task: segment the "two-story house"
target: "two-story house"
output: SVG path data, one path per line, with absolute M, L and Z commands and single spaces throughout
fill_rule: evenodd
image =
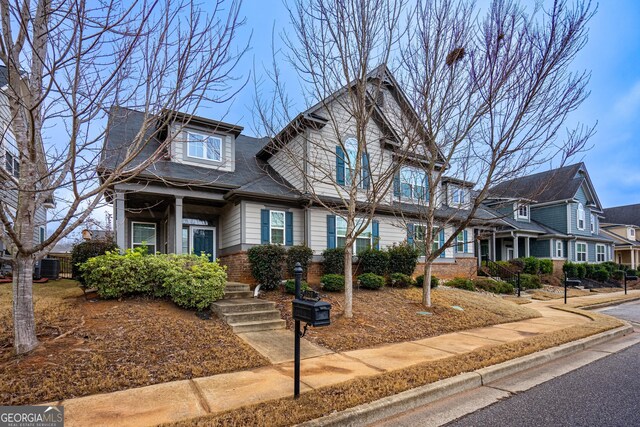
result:
M 640 264 L 640 204 L 635 204 L 604 209 L 604 217 L 601 226 L 604 233 L 615 241 L 614 254 L 614 261 L 627 266 L 633 269 L 637 269 Z
M 350 178 L 351 171 L 344 166 L 351 144 L 358 144 L 348 130 L 354 126 L 348 113 L 340 116 L 342 144 L 337 144 L 338 134 L 328 118 L 330 108 L 333 116 L 340 114 L 339 92 L 302 113 L 278 134 L 278 140 L 245 136 L 242 127 L 202 117 L 187 116 L 171 111 L 174 125 L 167 125 L 159 134 L 170 135 L 180 129 L 165 156 L 132 181 L 113 186 L 107 195 L 114 207 L 114 232 L 119 248 L 132 248 L 146 244 L 150 252 L 173 253 L 206 253 L 228 266 L 229 280 L 253 282 L 245 253 L 250 247 L 261 244 L 308 245 L 315 255 L 308 280 L 317 281 L 321 272 L 322 251 L 345 245 L 346 220 L 325 204 L 344 196 L 339 184 Z M 356 240 L 355 253 L 370 247 L 382 248 L 402 242 L 416 243 L 424 229 L 413 202 L 425 200 L 426 178 L 422 159 L 414 158 L 406 162 L 396 174 L 383 203 L 376 210 L 374 220 Z M 358 193 L 359 201 L 367 201 L 367 183 L 377 179 L 377 167 L 395 161 L 393 147 L 394 124 L 403 119 L 391 115 L 390 111 L 412 114 L 412 110 L 396 81 L 386 67 L 381 67 L 371 74 L 371 79 L 384 79 L 383 89 L 375 101 L 380 103 L 367 131 L 367 167 L 363 168 L 362 191 Z M 139 129 L 142 118 L 141 113 L 124 108 L 113 107 L 99 170 L 108 171 L 113 169 Z M 477 264 L 472 227 L 457 236 L 458 243 L 446 249 L 434 267 L 434 274 L 442 278 L 475 274 Z M 469 201 L 472 184 L 451 178 L 442 183 L 436 200 L 425 202 L 438 204 L 438 215 L 450 220 L 452 210 L 463 209 Z M 451 234 L 451 226 L 442 225 L 437 233 L 435 245 L 441 245 Z M 315 168 L 331 174 L 338 186 L 328 184 L 320 178 L 314 181 Z M 153 140 L 140 155 L 147 156 L 156 151 L 161 141 Z M 402 222 L 398 218 L 398 208 L 404 209 Z
M 552 259 L 558 272 L 565 261 L 597 263 L 613 260 L 613 240 L 601 232 L 600 222 L 603 217 L 602 206 L 583 162 L 506 181 L 492 188 L 486 206 L 496 219 L 502 222 L 489 239 L 489 260 L 505 260 L 530 256 Z

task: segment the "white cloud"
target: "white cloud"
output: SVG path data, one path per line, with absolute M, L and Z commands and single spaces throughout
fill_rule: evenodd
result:
M 617 116 L 624 118 L 629 118 L 635 115 L 640 108 L 640 81 L 637 81 L 629 91 L 624 95 L 617 100 L 614 107 L 614 111 Z

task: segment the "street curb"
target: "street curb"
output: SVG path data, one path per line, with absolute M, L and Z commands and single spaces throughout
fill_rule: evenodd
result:
M 597 304 L 587 306 L 577 307 L 578 309 L 587 310 L 593 310 L 606 307 L 618 305 L 634 301 L 640 300 L 640 296 L 636 297 L 634 297 L 626 299 L 615 301 L 613 301 Z
M 507 376 L 529 369 L 619 337 L 632 333 L 634 329 L 630 324 L 558 346 L 505 362 L 453 377 L 403 392 L 316 419 L 299 424 L 300 427 L 339 426 L 365 426 L 369 424 L 467 390 L 473 389 Z

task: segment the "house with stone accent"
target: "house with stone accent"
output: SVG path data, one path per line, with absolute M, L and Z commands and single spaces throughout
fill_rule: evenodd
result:
M 566 261 L 597 263 L 614 260 L 614 240 L 600 228 L 605 214 L 584 162 L 571 165 L 506 181 L 495 186 L 490 191 L 491 195 L 485 203 L 487 210 L 501 223 L 494 230 L 484 234 L 480 240 L 481 259 L 506 260 L 529 256 L 552 259 L 557 272 Z
M 250 247 L 261 244 L 305 245 L 313 249 L 313 262 L 309 272 L 309 282 L 317 282 L 321 274 L 322 253 L 325 249 L 343 246 L 346 232 L 345 220 L 308 196 L 310 180 L 301 178 L 301 167 L 292 167 L 291 158 L 282 154 L 280 145 L 267 138 L 256 138 L 244 134 L 242 127 L 209 118 L 167 112 L 172 120 L 159 117 L 158 139 L 170 134 L 174 137 L 164 156 L 133 180 L 112 186 L 107 195 L 114 208 L 114 229 L 116 242 L 120 248 L 133 248 L 144 245 L 152 252 L 171 253 L 204 253 L 228 266 L 228 280 L 253 283 L 246 254 Z M 356 240 L 355 253 L 370 247 L 382 248 L 403 242 L 416 243 L 423 229 L 413 202 L 424 200 L 426 176 L 419 159 L 413 158 L 396 173 L 385 200 L 375 211 L 375 218 Z M 340 146 L 349 147 L 351 137 L 336 145 L 337 132 L 328 124 L 327 109 L 337 107 L 338 93 L 302 113 L 279 133 L 288 135 L 288 150 L 299 150 L 298 161 L 312 169 L 312 162 L 324 161 L 338 182 L 348 178 L 351 171 L 345 167 L 345 158 L 350 153 L 340 152 Z M 357 194 L 366 202 L 366 182 L 377 179 L 375 165 L 398 161 L 394 156 L 393 147 L 401 144 L 393 127 L 404 118 L 395 117 L 388 111 L 415 114 L 390 71 L 383 67 L 371 74 L 371 79 L 383 79 L 381 93 L 376 96 L 376 114 L 368 130 L 366 167 L 362 168 L 363 192 Z M 141 112 L 115 106 L 111 111 L 99 171 L 114 169 L 141 125 Z M 446 249 L 433 266 L 433 274 L 442 278 L 475 275 L 477 268 L 475 223 L 456 238 L 456 244 Z M 463 211 L 470 200 L 473 184 L 452 178 L 441 181 L 437 199 L 426 203 L 437 203 L 436 217 L 451 221 L 452 213 Z M 337 188 L 318 184 L 312 189 L 328 201 L 343 196 Z M 442 245 L 453 229 L 442 222 L 436 237 L 436 245 Z M 315 138 L 327 145 L 321 154 L 312 152 L 303 142 Z M 161 141 L 154 138 L 138 156 L 149 156 L 157 150 Z M 403 209 L 403 221 L 398 220 L 398 208 Z M 344 127 L 350 126 L 349 117 L 345 114 Z
M 604 209 L 604 218 L 601 226 L 604 233 L 615 241 L 614 251 L 614 261 L 620 264 L 625 265 L 632 269 L 637 269 L 640 264 L 640 204 L 635 204 Z

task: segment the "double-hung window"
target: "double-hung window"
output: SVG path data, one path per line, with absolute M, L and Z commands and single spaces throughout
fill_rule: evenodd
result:
M 457 205 L 458 206 L 463 204 L 466 203 L 466 193 L 467 193 L 465 189 L 461 188 L 454 187 L 452 191 L 452 201 L 453 205 Z
M 529 217 L 529 206 L 526 204 L 518 204 L 517 211 L 517 217 L 520 219 L 528 219 Z
M 423 256 L 425 253 L 425 248 L 426 226 L 417 224 L 414 224 L 414 244 L 415 248 L 419 251 L 420 256 Z
M 355 170 L 357 155 L 358 148 L 358 144 L 356 138 L 348 138 L 345 142 L 346 157 L 345 162 L 345 184 L 348 186 L 352 185 L 352 184 L 357 177 L 355 175 Z
M 629 237 L 631 240 L 635 240 L 636 234 L 635 229 L 633 228 L 629 228 L 628 231 Z
M 577 242 L 576 245 L 576 260 L 579 262 L 586 262 L 587 260 L 587 243 Z
M 592 234 L 596 233 L 596 217 L 594 214 L 590 214 L 590 230 Z
M 427 186 L 426 173 L 425 171 L 415 167 L 402 167 L 400 171 L 400 198 L 421 201 L 427 199 Z
M 556 256 L 557 258 L 561 258 L 564 256 L 563 253 L 563 242 L 561 241 L 556 241 Z
M 355 253 L 356 255 L 372 247 L 372 242 L 373 234 L 372 223 L 370 222 L 363 232 L 356 238 L 355 247 Z M 344 218 L 336 216 L 336 247 L 346 247 L 347 223 Z M 361 229 L 364 219 L 356 219 L 356 223 L 355 225 L 356 229 Z
M 281 211 L 275 211 L 271 210 L 270 213 L 270 243 L 284 245 L 285 241 L 285 212 Z
M 582 203 L 578 203 L 577 212 L 577 227 L 580 231 L 585 229 L 585 212 Z
M 605 254 L 605 245 L 599 244 L 597 244 L 596 247 L 596 262 L 605 262 L 606 259 Z
M 455 248 L 457 253 L 464 253 L 465 251 L 465 244 L 464 233 L 460 232 L 456 237 L 456 239 Z
M 222 156 L 221 152 L 222 146 L 222 138 L 193 132 L 187 132 L 188 139 L 187 146 L 188 144 L 187 153 L 188 157 L 205 160 L 220 162 Z
M 132 222 L 132 248 L 147 247 L 147 252 L 150 254 L 156 254 L 156 223 L 138 222 Z

